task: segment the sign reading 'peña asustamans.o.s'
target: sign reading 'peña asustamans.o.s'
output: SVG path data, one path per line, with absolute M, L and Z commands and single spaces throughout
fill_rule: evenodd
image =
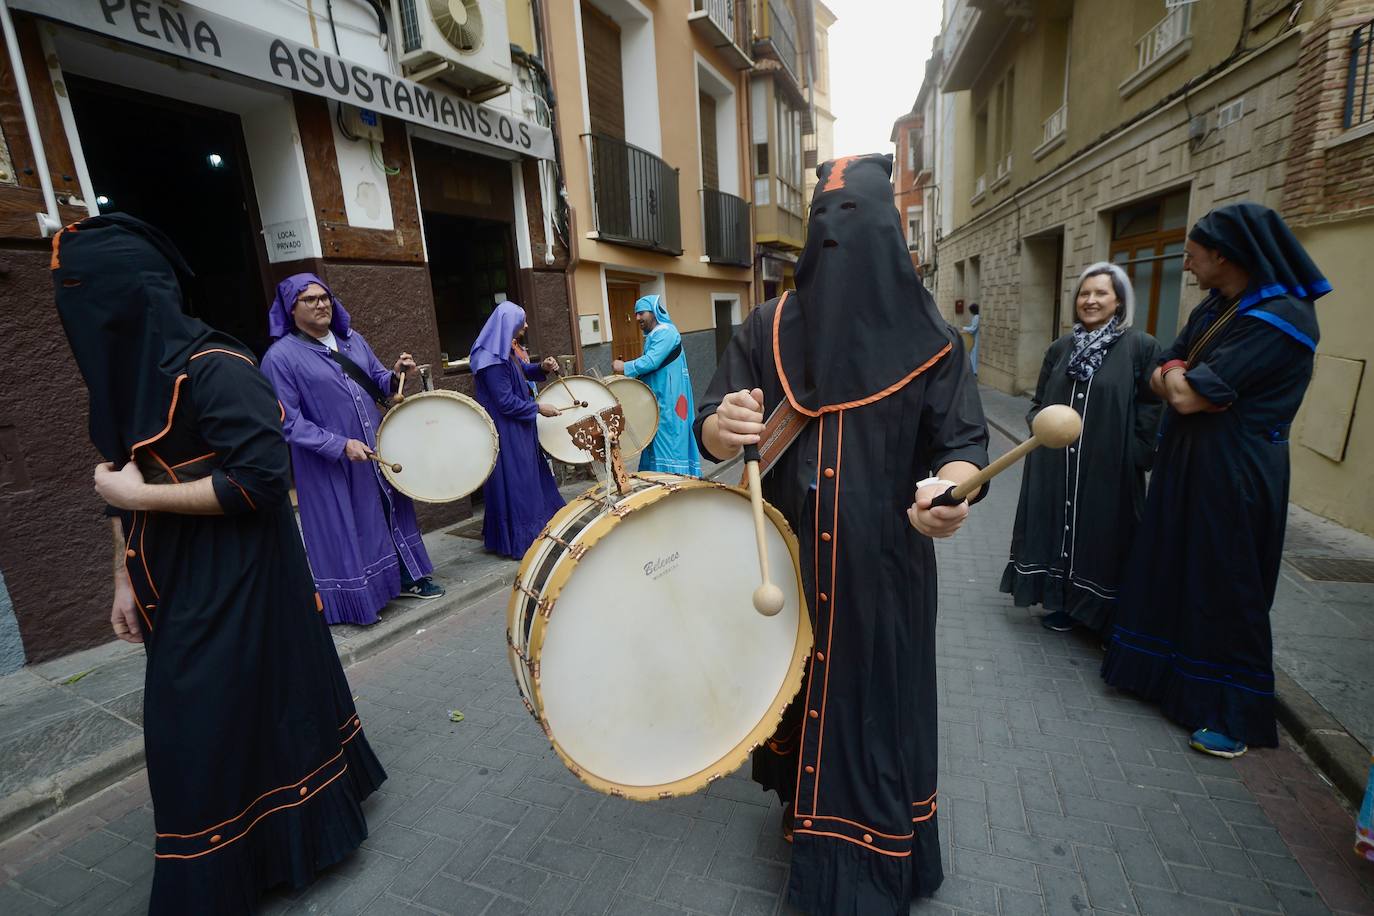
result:
M 7 0 L 10 7 L 138 45 L 287 88 L 363 107 L 411 122 L 524 154 L 546 159 L 555 158 L 551 130 L 438 89 L 422 85 L 262 31 L 187 3 L 158 0 Z

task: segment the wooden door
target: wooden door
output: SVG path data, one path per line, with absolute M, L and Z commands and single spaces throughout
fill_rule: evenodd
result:
M 582 6 L 582 20 L 590 127 L 592 133 L 605 135 L 620 140 L 625 139 L 623 82 L 620 28 L 614 21 L 585 2 Z
M 634 306 L 640 295 L 639 285 L 627 282 L 608 282 L 607 288 L 612 338 L 612 358 L 628 361 L 639 357 L 643 351 L 643 335 L 634 317 Z
M 716 123 L 717 111 L 715 99 L 706 93 L 699 93 L 699 104 L 700 136 L 702 164 L 702 188 L 715 189 L 719 188 L 717 137 Z

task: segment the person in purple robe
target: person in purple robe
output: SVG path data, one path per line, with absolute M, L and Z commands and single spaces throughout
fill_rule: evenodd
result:
M 396 597 L 427 599 L 443 596 L 444 589 L 431 581 L 432 565 L 422 540 L 412 502 L 389 485 L 373 457 L 380 418 L 378 403 L 395 393 L 398 373 L 417 368 L 409 353 L 402 353 L 391 370 L 383 366 L 363 336 L 351 327 L 348 312 L 319 277 L 301 272 L 280 282 L 269 315 L 269 333 L 276 340 L 262 359 L 262 371 L 270 378 L 282 405 L 284 433 L 290 448 L 302 528 L 309 561 L 328 623 L 373 624 L 384 604 Z
M 496 424 L 500 444 L 496 466 L 482 489 L 485 503 L 483 535 L 487 551 L 519 559 L 549 520 L 565 504 L 537 438 L 536 415 L 557 416 L 556 408 L 536 403 L 529 382 L 542 381 L 547 373 L 558 370 L 557 360 L 549 356 L 537 365 L 528 362 L 518 341 L 527 326 L 524 310 L 518 305 L 508 301 L 499 304 L 480 332 L 470 353 L 470 366 L 476 381 L 476 398 Z

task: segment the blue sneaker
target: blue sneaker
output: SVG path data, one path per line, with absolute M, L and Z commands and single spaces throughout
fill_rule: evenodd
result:
M 1189 743 L 1192 748 L 1206 754 L 1227 759 L 1232 759 L 1243 755 L 1248 749 L 1247 745 L 1219 733 L 1203 728 L 1194 732 Z
M 443 587 L 436 584 L 427 576 L 402 587 L 398 597 L 419 599 L 423 600 L 434 599 L 444 596 L 447 592 Z

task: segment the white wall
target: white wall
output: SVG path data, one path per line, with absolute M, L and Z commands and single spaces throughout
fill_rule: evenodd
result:
M 334 52 L 334 39 L 324 0 L 313 0 L 313 24 L 305 0 L 195 0 L 195 5 L 224 17 L 237 20 L 253 28 L 305 45 Z M 382 72 L 400 73 L 391 53 L 383 48 L 376 16 L 369 5 L 358 0 L 333 0 L 334 29 L 338 37 L 340 56 Z

